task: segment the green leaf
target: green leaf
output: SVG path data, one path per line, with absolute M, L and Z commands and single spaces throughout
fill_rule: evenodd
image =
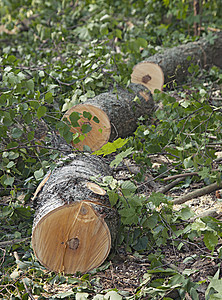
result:
M 34 131 L 28 132 L 28 135 L 27 136 L 29 141 L 32 141 L 34 137 Z
M 44 77 L 45 75 L 44 71 L 40 70 L 42 71 L 39 71 L 39 77 Z
M 120 295 L 115 291 L 111 291 L 107 292 L 104 296 L 104 300 L 119 300 L 123 299 L 121 295 Z
M 100 122 L 98 118 L 95 116 L 94 115 L 93 120 L 95 123 L 99 123 Z
M 192 230 L 201 231 L 205 231 L 206 229 L 206 225 L 202 220 L 198 219 L 192 224 Z
M 44 172 L 42 168 L 34 172 L 34 176 L 37 181 L 41 180 L 43 178 Z
M 107 35 L 109 32 L 107 24 L 102 24 L 100 27 L 100 31 L 101 35 Z
M 39 106 L 37 110 L 37 116 L 40 120 L 41 117 L 45 116 L 47 109 L 45 106 Z
M 107 193 L 109 197 L 109 200 L 112 208 L 116 203 L 117 203 L 118 199 L 119 198 L 117 193 L 113 190 L 109 190 Z
M 100 22 L 105 22 L 110 20 L 111 16 L 107 14 L 103 15 L 100 19 Z
M 19 157 L 19 153 L 17 153 L 12 151 L 11 150 L 8 154 L 9 159 L 12 160 L 13 160 Z
M 34 81 L 31 79 L 26 82 L 26 86 L 30 91 L 34 92 Z
M 209 177 L 210 169 L 206 167 L 203 167 L 202 171 L 200 171 L 199 170 L 198 175 L 201 176 L 201 179 L 204 179 Z
M 4 185 L 9 186 L 11 186 L 11 188 L 14 182 L 15 178 L 8 175 L 7 175 L 5 180 L 4 181 Z
M 151 230 L 157 225 L 158 221 L 158 219 L 159 219 L 157 214 L 155 213 L 153 214 L 146 219 L 146 221 L 145 221 L 143 226 L 150 228 Z
M 47 92 L 45 95 L 45 101 L 48 103 L 52 103 L 53 101 L 53 96 L 51 92 Z
M 204 238 L 203 240 L 205 244 L 208 249 L 213 251 L 215 247 L 218 243 L 218 237 L 216 233 L 217 232 L 212 231 L 208 231 L 204 233 Z
M 120 39 L 122 39 L 122 31 L 118 29 L 115 29 L 115 36 Z
M 13 128 L 12 131 L 12 137 L 15 138 L 20 138 L 22 136 L 23 132 L 21 129 L 17 128 Z
M 192 299 L 193 300 L 199 300 L 199 296 L 197 290 L 192 287 L 191 287 L 190 291 L 190 295 Z
M 81 128 L 82 133 L 85 134 L 91 131 L 92 129 L 92 127 L 88 124 L 83 124 Z
M 3 124 L 6 126 L 10 126 L 13 122 L 9 113 L 7 111 L 5 114 L 4 112 L 3 120 Z
M 134 183 L 128 180 L 124 181 L 121 185 L 121 188 L 124 195 L 128 195 L 135 192 L 137 188 Z
M 110 163 L 111 168 L 116 167 L 121 163 L 123 159 L 133 153 L 134 148 L 130 147 L 128 149 L 122 152 L 117 155 L 116 156 L 114 160 Z
M 14 161 L 10 161 L 7 165 L 6 168 L 10 169 L 11 168 L 15 165 L 15 162 Z
M 120 210 L 119 209 L 119 213 L 121 217 L 121 219 L 123 224 L 128 224 L 130 225 L 134 223 L 135 225 L 138 221 L 138 217 L 136 213 L 134 208 L 132 207 L 126 207 L 128 208 L 124 208 Z
M 157 207 L 162 203 L 166 203 L 167 201 L 165 197 L 165 195 L 162 195 L 164 194 L 158 192 L 156 193 L 157 192 L 152 192 L 152 193 L 149 198 L 150 203 L 151 202 Z
M 70 120 L 73 127 L 79 127 L 79 125 L 78 121 L 80 118 L 80 114 L 77 112 L 72 112 L 69 117 Z
M 182 220 L 187 220 L 194 216 L 195 214 L 189 207 L 185 207 L 180 210 L 180 215 Z
M 81 292 L 77 292 L 75 296 L 75 299 L 78 300 L 84 300 L 88 299 L 89 294 L 87 293 Z
M 219 279 L 220 271 L 220 267 L 217 272 L 215 274 L 213 278 L 212 280 L 211 278 L 210 284 L 209 284 L 205 293 L 205 298 L 206 300 L 210 300 L 221 299 L 222 295 L 222 279 Z M 214 295 L 220 297 L 218 298 L 214 297 Z M 213 293 L 216 291 L 218 293 Z
M 112 142 L 109 142 L 106 144 L 100 149 L 94 152 L 93 155 L 101 155 L 105 156 L 110 154 L 114 152 L 118 149 L 122 147 L 126 144 L 128 140 L 127 139 L 123 139 L 119 138 L 118 139 L 111 143 Z
M 146 40 L 143 38 L 137 38 L 137 41 L 141 47 L 146 48 L 148 44 Z
M 83 113 L 83 117 L 89 119 L 87 120 L 91 120 L 92 116 L 90 112 L 84 111 Z
M 147 236 L 144 236 L 140 238 L 137 242 L 135 246 L 132 247 L 137 251 L 146 250 L 148 244 L 148 240 L 149 241 Z
M 89 294 L 85 293 L 77 293 L 75 292 L 71 289 L 70 290 L 56 294 L 55 294 L 51 297 L 49 298 L 56 299 L 69 299 L 73 298 L 76 295 L 75 299 L 78 299 L 84 300 L 88 298 L 84 297 Z M 77 294 L 78 294 L 78 298 L 77 298 Z M 71 297 L 72 295 L 73 297 Z
M 192 157 L 186 157 L 188 158 L 184 159 L 184 161 L 183 161 L 185 169 L 187 169 L 193 166 L 193 164 Z

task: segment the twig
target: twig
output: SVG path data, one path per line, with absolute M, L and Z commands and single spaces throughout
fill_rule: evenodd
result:
M 186 173 L 174 175 L 164 178 L 163 177 L 163 181 L 168 181 L 168 180 L 180 178 L 185 177 L 191 176 L 198 175 L 198 172 L 189 172 L 191 173 Z
M 209 217 L 207 216 L 211 217 L 215 217 L 214 218 L 218 216 L 218 214 L 217 210 L 213 209 L 212 210 L 208 210 L 199 214 L 194 216 L 195 217 L 190 218 L 189 221 L 190 223 L 194 222 L 197 218 Z
M 24 279 L 22 279 L 23 284 L 27 293 L 28 294 L 30 299 L 32 300 L 36 300 L 35 299 L 31 293 L 29 288 L 27 286 Z
M 7 246 L 19 243 L 21 243 L 30 239 L 30 237 L 26 237 L 28 238 L 16 239 L 15 239 L 7 241 L 0 242 L 0 247 L 7 247 Z
M 160 178 L 165 174 L 169 172 L 175 168 L 176 167 L 180 166 L 182 163 L 183 162 L 179 162 L 176 166 L 173 166 L 167 170 L 153 178 L 147 181 L 146 181 L 138 186 L 138 188 L 143 186 L 151 182 L 151 181 L 155 181 L 156 179 Z
M 1 260 L 0 268 L 1 268 L 3 264 L 5 259 L 6 251 L 5 249 L 0 248 L 1 251 L 2 249 L 3 254 Z
M 26 291 L 29 296 L 29 297 L 31 300 L 35 300 L 35 299 L 31 293 L 25 282 L 24 278 L 23 277 L 22 281 Z M 19 257 L 17 252 L 15 251 L 14 250 L 13 254 L 17 262 L 18 260 L 19 262 Z
M 184 179 L 178 178 L 176 180 L 163 187 L 156 191 L 162 193 L 163 193 L 163 194 L 170 190 L 172 188 Z
M 217 190 L 222 189 L 222 182 L 219 183 L 221 184 L 215 183 L 194 191 L 190 193 L 177 198 L 178 199 L 173 200 L 173 204 L 181 204 L 186 202 L 187 201 L 197 197 L 205 195 Z
M 114 275 L 112 262 L 110 260 L 110 270 L 112 279 L 112 283 L 115 288 L 116 288 L 115 280 Z

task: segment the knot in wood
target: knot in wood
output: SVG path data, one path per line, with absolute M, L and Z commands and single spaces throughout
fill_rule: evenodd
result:
M 86 215 L 88 211 L 83 205 L 80 210 L 80 214 L 85 215 Z
M 70 249 L 75 250 L 79 247 L 79 239 L 77 238 L 73 238 L 67 241 L 67 245 L 68 245 Z
M 142 78 L 142 82 L 146 84 L 147 83 L 152 79 L 150 75 L 146 74 L 148 75 L 143 76 Z

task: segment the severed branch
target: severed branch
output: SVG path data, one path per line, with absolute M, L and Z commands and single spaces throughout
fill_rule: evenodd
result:
M 165 193 L 175 186 L 183 180 L 184 179 L 178 178 L 176 180 L 170 183 L 163 187 L 160 188 L 160 190 L 159 188 L 157 192 L 163 193 L 164 194 Z
M 15 239 L 7 241 L 0 242 L 0 247 L 6 247 L 10 245 L 21 243 L 26 241 L 30 239 L 30 237 L 26 237 L 28 238 L 16 239 Z
M 163 177 L 163 181 L 166 181 L 174 179 L 186 177 L 191 176 L 198 175 L 198 172 L 189 172 L 191 173 L 187 173 L 179 174 L 175 175 L 164 178 Z
M 173 204 L 181 204 L 185 203 L 185 202 L 197 197 L 202 196 L 206 194 L 208 194 L 217 190 L 222 189 L 222 182 L 219 183 L 221 184 L 215 183 L 194 191 L 190 193 L 177 198 L 178 199 L 173 200 Z

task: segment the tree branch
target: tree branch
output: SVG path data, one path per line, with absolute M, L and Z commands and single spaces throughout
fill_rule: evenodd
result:
M 191 176 L 198 175 L 198 172 L 189 172 L 191 173 L 187 173 L 179 174 L 175 175 L 164 178 L 163 177 L 163 181 L 167 181 L 173 179 L 181 178 Z
M 177 198 L 178 199 L 173 200 L 173 204 L 181 204 L 185 203 L 185 202 L 197 197 L 202 196 L 206 194 L 208 194 L 217 190 L 222 189 L 222 182 L 219 183 L 221 184 L 215 183 L 194 191 L 190 193 Z

